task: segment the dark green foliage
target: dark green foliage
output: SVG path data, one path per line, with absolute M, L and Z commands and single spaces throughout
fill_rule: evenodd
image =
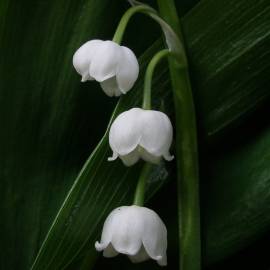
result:
M 71 63 L 74 51 L 84 42 L 93 38 L 110 39 L 120 17 L 128 5 L 122 1 L 66 0 L 26 1 L 0 0 L 0 121 L 1 125 L 0 140 L 0 171 L 1 219 L 0 224 L 1 270 L 29 269 L 35 258 L 48 230 L 81 168 L 104 133 L 117 99 L 108 99 L 95 82 L 82 84 Z M 258 119 L 268 117 L 270 111 L 257 109 L 269 102 L 270 60 L 270 6 L 268 0 L 257 1 L 247 0 L 203 0 L 182 19 L 190 64 L 200 130 L 204 261 L 208 263 L 217 261 L 234 253 L 266 233 L 270 224 L 270 167 L 269 163 L 270 135 L 270 123 L 266 121 L 258 129 Z M 127 170 L 119 161 L 110 164 L 105 160 L 110 153 L 106 137 L 93 156 L 81 179 L 84 186 L 77 186 L 73 198 L 65 205 L 71 207 L 61 213 L 59 223 L 45 246 L 36 269 L 59 269 L 71 262 L 78 253 L 82 256 L 77 257 L 70 269 L 80 269 L 81 260 L 86 251 L 88 256 L 85 265 L 92 265 L 96 254 L 92 244 L 99 236 L 102 223 L 108 211 L 117 205 L 129 203 L 140 166 Z M 151 31 L 152 24 L 146 19 L 139 16 L 129 25 L 132 32 L 126 35 L 125 42 L 139 55 L 159 36 L 158 27 Z M 155 108 L 162 108 L 171 114 L 171 92 L 167 68 L 164 63 L 156 75 L 153 91 Z M 142 74 L 134 90 L 121 99 L 117 112 L 141 103 Z M 158 175 L 167 175 L 149 187 L 152 192 L 167 180 L 172 184 L 175 178 L 171 173 L 173 164 L 160 167 L 154 172 Z M 163 217 L 173 232 L 177 216 L 172 202 L 171 212 Z M 153 53 L 161 46 L 160 42 L 145 53 L 141 61 L 144 66 Z M 170 195 L 165 188 L 165 192 L 158 192 L 155 201 Z M 151 263 L 127 267 L 141 269 L 150 267 Z M 236 128 L 241 121 L 251 123 L 246 126 Z M 169 253 L 176 248 L 176 243 L 171 242 Z

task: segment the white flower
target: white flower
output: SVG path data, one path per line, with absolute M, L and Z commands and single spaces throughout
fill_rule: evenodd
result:
M 124 206 L 114 209 L 107 218 L 104 224 L 100 243 L 96 241 L 95 246 L 98 251 L 103 251 L 103 257 L 113 257 L 121 253 L 127 255 L 132 262 L 136 263 L 144 261 L 151 258 L 157 261 L 159 265 L 163 266 L 167 265 L 167 258 L 166 254 L 167 244 L 167 231 L 165 225 L 157 214 L 148 208 L 133 205 L 131 206 Z
M 120 114 L 115 120 L 110 128 L 109 137 L 109 142 L 110 146 L 113 151 L 113 156 L 108 159 L 110 161 L 114 160 L 119 156 L 120 158 L 126 166 L 130 166 L 136 163 L 141 158 L 146 161 L 157 164 L 163 156 L 168 161 L 173 160 L 173 156 L 169 153 L 169 149 L 172 142 L 173 130 L 171 123 L 167 115 L 159 111 L 150 110 L 146 110 L 138 108 L 134 108 Z
M 139 71 L 139 67 L 137 59 L 133 52 L 127 47 L 118 45 L 118 44 L 112 41 L 92 40 L 82 45 L 75 53 L 73 57 L 73 64 L 76 70 L 82 77 L 82 82 L 89 80 L 95 80 L 100 82 L 102 88 L 108 96 L 117 96 L 124 94 L 132 88 L 138 76 Z

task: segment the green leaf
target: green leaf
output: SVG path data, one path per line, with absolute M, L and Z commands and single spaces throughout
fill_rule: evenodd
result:
M 262 104 L 270 95 L 269 86 L 270 82 L 269 69 L 269 65 L 270 49 L 269 45 L 270 35 L 270 11 L 269 1 L 265 0 L 255 2 L 251 0 L 230 1 L 220 0 L 209 0 L 202 1 L 184 17 L 183 24 L 190 61 L 193 81 L 193 88 L 195 87 L 196 102 L 200 123 L 204 130 L 207 136 L 215 135 L 248 115 Z
M 265 234 L 269 230 L 270 218 L 269 214 L 270 208 L 270 168 L 269 164 L 270 156 L 270 122 L 267 120 L 263 120 L 263 125 L 258 125 L 258 119 L 262 116 L 259 114 L 254 117 L 249 125 L 241 128 L 241 134 L 229 137 L 226 143 L 220 148 L 208 151 L 206 162 L 204 164 L 205 175 L 202 181 L 205 185 L 203 189 L 204 229 L 206 241 L 204 247 L 206 258 L 209 263 L 215 262 L 225 257 L 234 253 Z M 269 108 L 263 112 L 269 115 Z

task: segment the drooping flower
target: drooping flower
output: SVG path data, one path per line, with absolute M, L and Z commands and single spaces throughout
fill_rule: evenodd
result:
M 166 254 L 167 244 L 167 232 L 166 227 L 158 215 L 153 210 L 143 207 L 133 205 L 131 206 L 124 206 L 117 208 L 110 213 L 104 224 L 100 243 L 96 241 L 95 246 L 98 251 L 103 251 L 103 257 L 113 257 L 121 253 L 127 255 L 133 263 L 137 263 L 142 262 L 150 258 L 157 261 L 159 265 L 163 266 L 167 265 L 167 258 Z
M 139 71 L 139 67 L 137 59 L 133 52 L 127 47 L 118 45 L 118 44 L 112 41 L 92 40 L 82 45 L 75 53 L 73 57 L 73 64 L 76 70 L 82 77 L 82 82 L 89 80 L 95 80 L 99 82 L 105 93 L 109 96 L 117 96 L 124 94 L 132 88 L 138 76 Z
M 109 142 L 110 146 L 113 151 L 113 156 L 108 159 L 110 161 L 115 160 L 118 156 L 126 166 L 130 166 L 136 163 L 141 158 L 144 160 L 154 164 L 159 163 L 162 157 L 166 160 L 171 161 L 173 158 L 169 151 L 172 142 L 173 134 L 173 129 L 170 120 L 167 115 L 159 111 L 151 110 L 146 110 L 139 108 L 134 108 L 120 114 L 115 120 L 110 128 L 109 137 Z

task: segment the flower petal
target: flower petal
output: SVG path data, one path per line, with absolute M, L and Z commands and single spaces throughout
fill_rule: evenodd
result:
M 161 157 L 159 156 L 154 156 L 154 155 L 147 152 L 148 151 L 143 148 L 144 147 L 139 146 L 139 154 L 142 159 L 147 162 L 149 162 L 155 164 L 159 164 L 159 163 L 161 159 Z
M 145 250 L 144 246 L 141 246 L 141 247 L 138 253 L 132 256 L 128 256 L 130 260 L 134 263 L 138 263 L 148 260 L 150 258 L 146 251 Z
M 117 159 L 118 158 L 118 154 L 117 153 L 113 151 L 113 153 L 112 157 L 108 157 L 108 161 L 113 161 Z
M 166 227 L 158 215 L 153 211 L 147 208 L 143 207 L 142 206 L 144 212 L 143 216 L 144 224 L 144 232 L 142 237 L 142 241 L 146 251 L 151 258 L 158 261 L 160 265 L 161 264 L 166 265 L 166 260 L 167 238 L 167 232 Z
M 89 69 L 92 58 L 95 53 L 95 52 L 100 45 L 103 41 L 99 40 L 91 40 L 82 45 L 75 53 L 73 57 L 73 65 L 76 70 L 82 77 L 82 81 L 90 80 L 92 79 L 90 75 L 89 74 Z
M 134 150 L 130 153 L 124 156 L 119 156 L 120 158 L 126 166 L 131 166 L 133 165 L 139 160 L 140 156 L 139 151 L 138 153 L 138 148 L 134 148 L 136 149 Z
M 110 243 L 105 250 L 103 252 L 103 256 L 109 258 L 117 256 L 119 254 Z
M 136 57 L 134 53 L 128 48 L 124 46 L 121 46 L 121 56 L 120 60 L 118 64 L 118 68 L 117 70 L 116 77 L 119 89 L 124 93 L 125 93 L 131 89 L 138 77 L 139 71 L 139 65 Z
M 89 71 L 90 76 L 94 78 L 95 78 L 96 81 L 101 82 L 106 80 L 116 75 L 117 67 L 120 57 L 121 49 L 120 51 L 120 46 L 114 42 L 110 41 L 103 41 L 99 46 L 96 51 L 95 54 L 92 59 Z
M 164 159 L 168 161 L 172 161 L 174 159 L 174 155 L 171 155 L 169 151 L 163 154 Z
M 157 260 L 156 258 L 158 264 L 161 266 L 166 266 L 167 264 L 167 257 L 166 253 L 162 256 L 157 256 Z
M 120 207 L 118 211 L 121 212 L 122 210 L 121 216 L 118 217 L 118 225 L 114 229 L 113 237 L 112 238 L 111 243 L 116 251 L 120 253 L 133 256 L 138 253 L 142 245 L 142 241 L 141 237 L 143 233 L 144 227 L 144 223 L 141 217 L 141 212 L 138 206 L 130 206 L 128 207 Z
M 142 114 L 141 125 L 143 125 L 142 132 L 142 136 L 139 144 L 149 153 L 157 157 L 159 157 L 163 155 L 168 156 L 170 146 L 172 142 L 173 134 L 173 129 L 170 120 L 167 115 L 159 111 L 149 110 L 144 110 L 144 113 Z
M 102 250 L 106 249 L 107 245 L 107 243 L 101 243 L 97 241 L 95 243 L 95 247 L 97 251 L 104 251 Z
M 109 134 L 109 143 L 112 150 L 117 153 L 121 156 L 125 156 L 133 151 L 137 146 L 140 140 L 141 136 L 141 131 L 140 116 L 143 110 L 139 108 L 134 108 L 130 110 L 122 113 L 115 119 L 111 126 Z
M 110 243 L 113 236 L 114 232 L 118 225 L 119 219 L 121 219 L 121 210 L 125 207 L 120 207 L 118 208 L 117 208 L 111 212 L 105 221 L 103 227 L 101 239 L 100 243 L 98 242 L 95 243 L 95 247 L 97 251 L 101 251 L 106 249 Z
M 117 84 L 116 77 L 114 76 L 104 81 L 100 82 L 100 84 L 103 90 L 107 95 L 111 97 L 114 96 L 120 96 L 122 93 L 119 88 Z

